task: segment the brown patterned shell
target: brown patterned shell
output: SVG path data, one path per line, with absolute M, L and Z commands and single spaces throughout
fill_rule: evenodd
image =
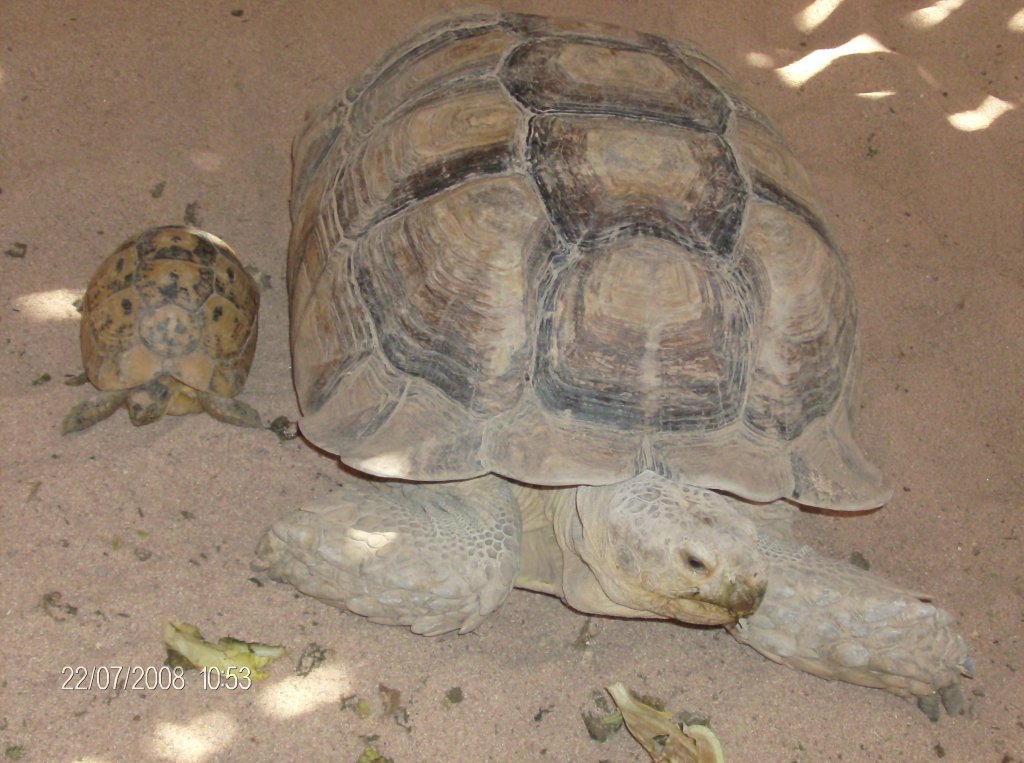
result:
M 151 229 L 124 243 L 102 263 L 90 282 L 82 304 L 81 341 L 83 363 L 90 382 L 103 391 L 133 388 L 165 374 L 193 388 L 231 398 L 241 390 L 249 372 L 257 339 L 258 287 L 227 244 L 209 233 L 186 227 L 171 226 Z
M 687 45 L 625 30 L 521 15 L 478 13 L 442 21 L 395 49 L 338 100 L 314 115 L 296 143 L 289 273 L 293 366 L 306 436 L 350 465 L 373 474 L 424 481 L 462 479 L 493 471 L 534 485 L 608 484 L 653 467 L 700 486 L 729 490 L 754 501 L 790 497 L 810 505 L 837 508 L 877 507 L 889 493 L 850 435 L 850 419 L 856 355 L 856 311 L 849 275 L 818 211 L 805 173 L 765 118 L 740 100 L 731 81 L 717 66 Z

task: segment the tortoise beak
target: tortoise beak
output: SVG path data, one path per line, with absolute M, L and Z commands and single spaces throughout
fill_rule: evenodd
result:
M 753 614 L 762 602 L 767 588 L 767 575 L 752 574 L 724 579 L 715 590 L 696 595 L 695 600 L 718 609 L 722 619 L 716 624 L 728 624 Z
M 725 580 L 714 589 L 683 597 L 665 598 L 657 611 L 664 615 L 687 623 L 705 625 L 730 625 L 754 613 L 764 598 L 766 587 L 765 575 L 735 580 Z
M 738 619 L 752 615 L 757 609 L 765 596 L 767 585 L 767 580 L 765 575 L 756 576 L 730 581 L 725 607 Z

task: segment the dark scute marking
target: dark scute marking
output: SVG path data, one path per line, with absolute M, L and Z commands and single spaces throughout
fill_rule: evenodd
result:
M 509 93 L 522 104 L 535 112 L 548 114 L 555 113 L 605 115 L 664 123 L 720 134 L 724 132 L 730 113 L 730 107 L 723 95 L 700 73 L 669 52 L 666 44 L 646 47 L 615 40 L 605 40 L 568 35 L 529 41 L 516 47 L 508 56 L 499 76 Z M 555 51 L 568 45 L 588 45 L 603 50 L 636 52 L 657 58 L 688 85 L 673 97 L 658 99 L 654 93 L 642 91 L 642 81 L 634 88 L 617 88 L 610 84 L 571 83 L 558 78 L 554 69 Z
M 304 198 L 310 186 L 316 177 L 321 166 L 334 147 L 339 135 L 343 130 L 343 125 L 339 124 L 334 127 L 316 140 L 307 153 L 310 158 L 297 167 L 292 198 L 292 213 L 294 217 L 299 209 L 298 206 Z M 294 160 L 298 162 L 298 156 Z
M 221 247 L 215 245 L 211 242 L 201 236 L 195 243 L 194 249 L 191 250 L 191 260 L 205 266 L 210 266 L 222 253 Z
M 534 386 L 538 400 L 544 408 L 555 413 L 568 412 L 576 419 L 624 430 L 635 430 L 643 425 L 645 417 L 638 396 L 630 389 L 609 384 L 602 388 L 592 387 L 585 389 L 568 382 L 553 368 L 549 349 L 542 333 L 534 370 Z M 549 319 L 542 321 L 542 331 L 548 330 Z
M 390 420 L 402 399 L 402 395 L 397 395 L 393 398 L 385 400 L 375 413 L 367 420 L 363 426 L 355 436 L 362 437 L 367 437 L 371 436 L 375 433 Z
M 115 270 L 118 274 L 122 273 L 125 266 L 125 261 L 123 257 L 119 257 L 115 264 Z
M 574 42 L 588 42 L 647 52 L 652 48 L 672 53 L 671 48 L 664 38 L 623 28 L 628 39 L 615 35 L 613 26 L 611 35 L 600 29 L 571 28 L 565 27 L 552 31 L 549 17 L 536 14 L 507 12 L 502 14 L 500 25 L 517 36 L 532 40 L 553 39 Z
M 389 197 L 364 229 L 368 229 L 408 207 L 410 203 L 425 199 L 473 177 L 501 173 L 510 169 L 512 159 L 507 146 L 503 145 L 443 159 L 407 177 L 393 189 Z
M 667 335 L 658 353 L 658 364 L 664 369 L 660 387 L 645 391 L 614 371 L 583 376 L 565 360 L 573 348 L 560 344 L 555 321 L 558 311 L 574 305 L 575 320 L 582 320 L 583 292 L 594 259 L 586 253 L 573 264 L 576 295 L 571 299 L 564 293 L 568 282 L 563 279 L 541 287 L 537 349 L 533 370 L 534 386 L 541 405 L 554 413 L 567 412 L 576 419 L 625 430 L 656 432 L 707 432 L 727 427 L 742 415 L 752 356 L 755 350 L 754 329 L 763 318 L 765 307 L 763 275 L 757 273 L 758 262 L 744 258 L 728 263 L 692 250 L 685 254 L 706 266 L 707 279 L 700 284 L 705 312 L 700 322 L 708 342 L 696 348 L 692 358 Z M 614 367 L 630 360 L 632 349 L 621 346 L 595 350 L 608 355 L 604 363 L 591 364 L 591 368 Z M 718 372 L 706 380 L 687 373 L 677 376 L 680 366 L 711 362 L 717 364 Z M 612 235 L 608 234 L 592 239 L 593 248 L 597 250 L 614 238 L 638 235 L 635 226 L 627 226 Z M 662 231 L 648 230 L 643 233 L 675 242 L 675 238 Z M 660 285 L 651 283 L 652 293 Z
M 540 316 L 537 332 L 537 347 L 532 375 L 536 394 L 542 407 L 554 412 L 569 412 L 577 419 L 626 430 L 638 428 L 643 422 L 644 413 L 639 406 L 640 400 L 635 390 L 604 382 L 584 389 L 563 378 L 554 367 L 552 343 L 557 332 L 553 324 L 556 311 L 564 300 L 561 295 L 561 279 L 552 278 L 543 283 L 539 296 Z M 574 263 L 574 267 L 589 271 L 591 263 L 585 258 Z M 582 285 L 584 279 L 580 278 L 576 283 Z M 575 303 L 579 310 L 580 300 Z
M 748 195 L 748 191 L 731 148 L 725 141 L 720 140 L 721 151 L 714 161 L 704 164 L 712 168 L 713 173 L 705 185 L 712 193 L 695 206 L 691 220 L 682 222 L 681 227 L 687 239 L 695 249 L 702 251 L 709 247 L 711 251 L 724 255 L 732 254 L 739 237 Z
M 320 409 L 326 401 L 333 397 L 338 386 L 346 377 L 349 369 L 353 367 L 370 354 L 368 351 L 362 351 L 348 358 L 347 362 L 336 363 L 332 357 L 328 362 L 318 363 L 311 367 L 316 370 L 310 372 L 311 382 L 305 395 L 305 399 L 301 401 L 302 410 L 306 416 Z
M 552 166 L 555 162 L 568 163 L 572 158 L 572 147 L 565 142 L 551 139 L 552 124 L 549 120 L 530 117 L 527 127 L 526 150 L 527 163 L 534 169 L 531 174 L 538 186 L 542 198 L 550 213 L 558 233 L 567 240 L 576 241 L 580 234 L 576 227 L 552 202 L 557 189 L 557 177 L 553 171 L 549 169 L 549 163 L 539 164 L 540 160 L 547 159 Z
M 235 278 L 235 273 L 233 268 L 229 267 L 225 271 L 229 281 L 234 282 Z
M 547 18 L 538 14 L 518 13 L 503 13 L 500 22 L 500 26 L 518 36 L 524 36 L 533 38 L 549 36 Z
M 194 262 L 193 250 L 184 248 L 179 246 L 166 246 L 152 252 L 151 257 L 154 260 L 173 260 L 189 262 Z
M 672 242 L 700 257 L 714 257 L 720 253 L 704 241 L 692 238 L 687 231 L 682 230 L 661 210 L 651 208 L 637 211 L 628 222 L 609 228 L 597 228 L 586 231 L 577 244 L 581 251 L 596 249 L 617 239 L 625 237 L 643 236 L 664 239 Z
M 388 287 L 402 284 L 401 274 L 394 272 L 371 272 L 366 263 L 358 263 L 356 273 L 357 283 L 378 334 L 382 351 L 396 369 L 412 376 L 421 378 L 431 383 L 453 399 L 465 405 L 471 402 L 480 368 L 467 366 L 457 361 L 467 353 L 458 350 L 444 335 L 422 330 L 425 326 L 404 313 L 395 310 L 395 306 L 404 302 L 403 297 Z M 398 330 L 387 330 L 392 322 L 397 323 Z
M 765 200 L 778 205 L 799 216 L 827 242 L 831 248 L 835 249 L 836 247 L 829 231 L 822 220 L 810 210 L 807 206 L 768 176 L 760 172 L 754 171 L 752 179 L 752 190 L 759 197 Z
M 168 316 L 161 319 L 144 330 L 140 337 L 145 344 L 159 354 L 165 356 L 172 356 L 177 355 L 194 347 L 196 339 L 190 332 L 188 327 L 173 317 Z
M 430 382 L 451 398 L 464 405 L 471 403 L 476 386 L 471 379 L 479 374 L 479 368 L 465 368 L 450 360 L 456 353 L 449 342 L 437 336 L 424 336 L 418 331 L 411 342 L 404 336 L 385 336 L 381 343 L 385 354 L 396 368 L 412 376 L 418 377 Z
M 123 312 L 126 316 L 131 314 L 133 310 L 133 304 L 131 300 L 127 298 L 123 298 L 121 301 L 121 307 Z
M 176 270 L 169 273 L 170 282 L 159 286 L 158 290 L 162 296 L 169 300 L 175 300 L 182 289 L 179 284 L 179 274 Z
M 612 202 L 587 174 L 589 166 L 585 161 L 588 119 L 575 117 L 565 120 L 551 116 L 531 117 L 528 126 L 526 155 L 544 202 L 558 231 L 568 240 L 585 245 L 589 239 L 610 235 L 617 236 L 622 229 L 669 238 L 694 251 L 730 256 L 740 235 L 748 193 L 732 151 L 724 139 L 704 133 L 689 133 L 699 140 L 699 147 L 714 156 L 706 156 L 700 166 L 709 173 L 702 175 L 684 202 L 689 207 L 671 209 L 654 195 L 638 199 L 621 198 Z M 680 127 L 680 135 L 685 137 L 685 129 Z M 700 198 L 697 193 L 701 188 L 705 192 Z
M 212 313 L 212 318 L 214 322 L 218 322 L 223 314 L 223 308 L 221 305 L 217 305 L 214 309 Z

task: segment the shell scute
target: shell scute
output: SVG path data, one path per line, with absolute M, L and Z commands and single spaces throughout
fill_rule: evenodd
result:
M 397 369 L 432 382 L 452 398 L 481 411 L 503 409 L 518 397 L 530 357 L 524 302 L 524 261 L 544 219 L 541 207 L 529 184 L 522 178 L 493 177 L 465 183 L 374 229 L 360 248 L 356 275 L 386 356 Z M 489 252 L 487 260 L 478 256 L 481 251 Z
M 495 81 L 458 88 L 418 102 L 375 132 L 356 150 L 342 172 L 336 190 L 339 224 L 352 236 L 357 236 L 373 222 L 389 215 L 411 202 L 452 186 L 474 175 L 500 173 L 512 164 L 521 115 Z
M 789 441 L 797 437 L 810 422 L 825 415 L 835 405 L 844 388 L 844 379 L 855 352 L 855 306 L 848 274 L 827 242 L 801 218 L 773 204 L 753 201 L 742 245 L 764 268 L 768 297 L 764 334 L 750 379 L 745 419 L 757 431 L 772 432 Z
M 721 93 L 700 74 L 677 59 L 652 49 L 640 49 L 598 41 L 546 38 L 525 43 L 512 52 L 503 68 L 502 79 L 511 94 L 531 110 L 542 113 L 552 112 L 615 115 L 636 119 L 650 119 L 721 133 L 729 114 L 728 104 Z
M 635 123 L 606 117 L 544 116 L 532 120 L 527 152 L 539 186 L 555 220 L 569 241 L 624 226 L 661 231 L 700 250 L 727 254 L 732 251 L 742 218 L 746 189 L 729 149 L 718 135 L 657 124 Z
M 460 81 L 477 79 L 483 75 L 493 72 L 516 39 L 499 26 L 453 30 L 445 33 L 400 54 L 379 74 L 374 78 L 371 86 L 362 89 L 351 111 L 350 124 L 354 138 L 361 138 L 396 110 L 428 93 L 441 91 Z

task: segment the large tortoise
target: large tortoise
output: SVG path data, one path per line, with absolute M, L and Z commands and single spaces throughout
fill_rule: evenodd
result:
M 313 116 L 296 142 L 288 275 L 294 376 L 306 438 L 366 476 L 276 523 L 260 543 L 258 567 L 327 603 L 423 634 L 471 631 L 500 606 L 514 585 L 554 595 L 581 612 L 721 625 L 771 659 L 823 676 L 920 697 L 928 714 L 959 708 L 961 678 L 972 666 L 949 615 L 911 592 L 794 543 L 789 528 L 795 504 L 837 511 L 878 508 L 891 494 L 850 435 L 857 355 L 856 311 L 850 278 L 800 166 L 766 119 L 744 102 L 720 67 L 685 44 L 615 28 L 514 14 L 479 12 L 444 19 L 391 52 L 337 101 Z
M 228 424 L 261 427 L 261 418 L 255 409 L 235 397 L 244 388 L 257 342 L 259 297 L 258 287 L 227 243 L 212 234 L 187 226 L 164 226 L 149 229 L 127 240 L 103 261 L 91 279 L 83 299 L 80 332 L 82 358 L 87 377 L 101 393 L 73 407 L 61 424 L 65 434 L 85 429 L 112 415 L 121 405 L 127 408 L 133 425 L 150 424 L 163 416 L 205 412 Z

